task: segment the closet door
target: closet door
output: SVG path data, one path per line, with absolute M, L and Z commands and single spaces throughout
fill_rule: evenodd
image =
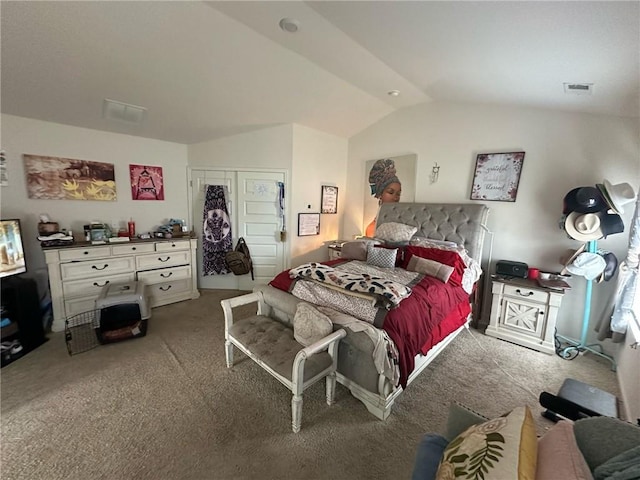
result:
M 239 288 L 243 290 L 250 290 L 254 284 L 266 284 L 284 269 L 284 243 L 280 241 L 281 219 L 279 215 L 277 182 L 285 182 L 284 172 L 246 172 L 238 171 L 237 176 L 237 217 L 239 229 L 234 230 L 234 241 L 240 236 L 244 237 L 250 249 L 254 267 L 255 282 L 251 282 L 251 275 L 239 276 Z
M 198 288 L 205 289 L 238 289 L 238 278 L 232 274 L 224 275 L 203 275 L 203 251 L 202 247 L 203 231 L 203 214 L 207 185 L 223 185 L 227 187 L 228 196 L 227 201 L 227 207 L 231 222 L 232 231 L 234 238 L 234 247 L 236 241 L 238 228 L 237 217 L 235 210 L 236 172 L 220 170 L 193 170 L 191 175 L 192 201 L 192 220 L 198 243 L 196 254 L 197 260 L 197 268 Z
M 282 220 L 279 214 L 277 182 L 285 182 L 285 172 L 265 172 L 197 169 L 192 171 L 191 175 L 193 224 L 201 246 L 202 238 L 204 201 L 207 185 L 226 185 L 229 193 L 227 204 L 232 226 L 233 244 L 235 246 L 239 237 L 244 237 L 250 249 L 254 267 L 255 280 L 251 281 L 251 275 L 236 276 L 232 274 L 203 276 L 202 271 L 202 248 L 198 248 L 198 287 L 204 289 L 230 289 L 251 290 L 256 284 L 265 284 L 284 269 L 285 261 L 285 243 L 280 241 L 280 234 Z

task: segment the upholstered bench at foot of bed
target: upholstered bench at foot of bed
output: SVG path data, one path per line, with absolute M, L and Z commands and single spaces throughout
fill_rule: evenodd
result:
M 227 368 L 233 367 L 233 346 L 240 350 L 288 388 L 292 391 L 292 428 L 295 433 L 300 431 L 302 414 L 302 394 L 304 390 L 325 377 L 327 405 L 331 405 L 334 401 L 336 379 L 337 353 L 338 341 L 346 335 L 345 330 L 338 330 L 306 347 L 296 341 L 291 327 L 262 314 L 264 309 L 262 293 L 258 292 L 221 301 L 225 315 L 225 343 Z M 233 307 L 258 301 L 258 314 L 235 322 L 233 318 Z

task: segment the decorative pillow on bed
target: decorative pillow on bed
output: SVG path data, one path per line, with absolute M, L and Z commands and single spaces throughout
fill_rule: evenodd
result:
M 394 268 L 395 266 L 398 249 L 396 248 L 388 248 L 380 247 L 369 244 L 367 250 L 367 263 L 376 266 L 384 268 Z
M 409 225 L 393 222 L 388 222 L 377 227 L 375 231 L 375 237 L 383 240 L 387 242 L 408 242 L 417 231 L 417 227 Z
M 405 263 L 404 268 L 408 270 L 407 265 L 413 255 L 447 265 L 454 269 L 449 279 L 449 283 L 456 286 L 460 286 L 461 285 L 466 266 L 462 258 L 457 252 L 443 249 L 414 246 L 409 245 L 405 249 Z
M 378 241 L 370 240 L 354 240 L 356 241 L 346 242 L 342 245 L 341 252 L 341 258 L 345 259 L 365 261 L 367 260 L 367 246 L 370 244 L 374 244 Z
M 306 347 L 332 333 L 333 329 L 333 325 L 329 317 L 320 312 L 312 306 L 301 301 L 297 306 L 293 322 L 294 337 L 296 341 Z
M 441 240 L 437 240 L 429 238 L 421 237 L 413 237 L 409 240 L 411 245 L 428 247 L 437 247 L 458 250 L 465 248 L 458 243 L 451 241 Z
M 536 480 L 543 480 L 557 478 L 567 480 L 593 480 L 593 476 L 577 444 L 574 432 L 573 423 L 566 421 L 559 421 L 538 440 L 538 455 L 536 475 Z
M 454 268 L 435 261 L 419 257 L 413 254 L 407 264 L 406 270 L 422 273 L 438 279 L 445 283 L 447 283 L 453 272 Z
M 445 450 L 436 476 L 436 480 L 465 479 L 503 480 L 508 479 L 529 480 L 536 479 L 537 441 L 534 421 L 529 408 L 525 406 L 516 408 L 507 415 L 470 427 L 450 442 Z

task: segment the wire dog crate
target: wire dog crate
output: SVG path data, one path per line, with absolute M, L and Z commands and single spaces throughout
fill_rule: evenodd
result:
M 65 320 L 65 339 L 68 352 L 71 355 L 84 352 L 94 348 L 100 344 L 98 333 L 99 325 L 99 317 L 96 309 L 71 316 Z

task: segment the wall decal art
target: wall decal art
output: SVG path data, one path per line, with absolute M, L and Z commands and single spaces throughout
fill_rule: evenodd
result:
M 164 185 L 162 167 L 142 165 L 129 165 L 130 171 L 130 177 L 132 197 L 133 200 L 164 200 Z
M 84 160 L 24 154 L 23 158 L 26 176 L 28 197 L 32 199 L 81 200 L 116 201 L 116 190 L 114 164 Z

